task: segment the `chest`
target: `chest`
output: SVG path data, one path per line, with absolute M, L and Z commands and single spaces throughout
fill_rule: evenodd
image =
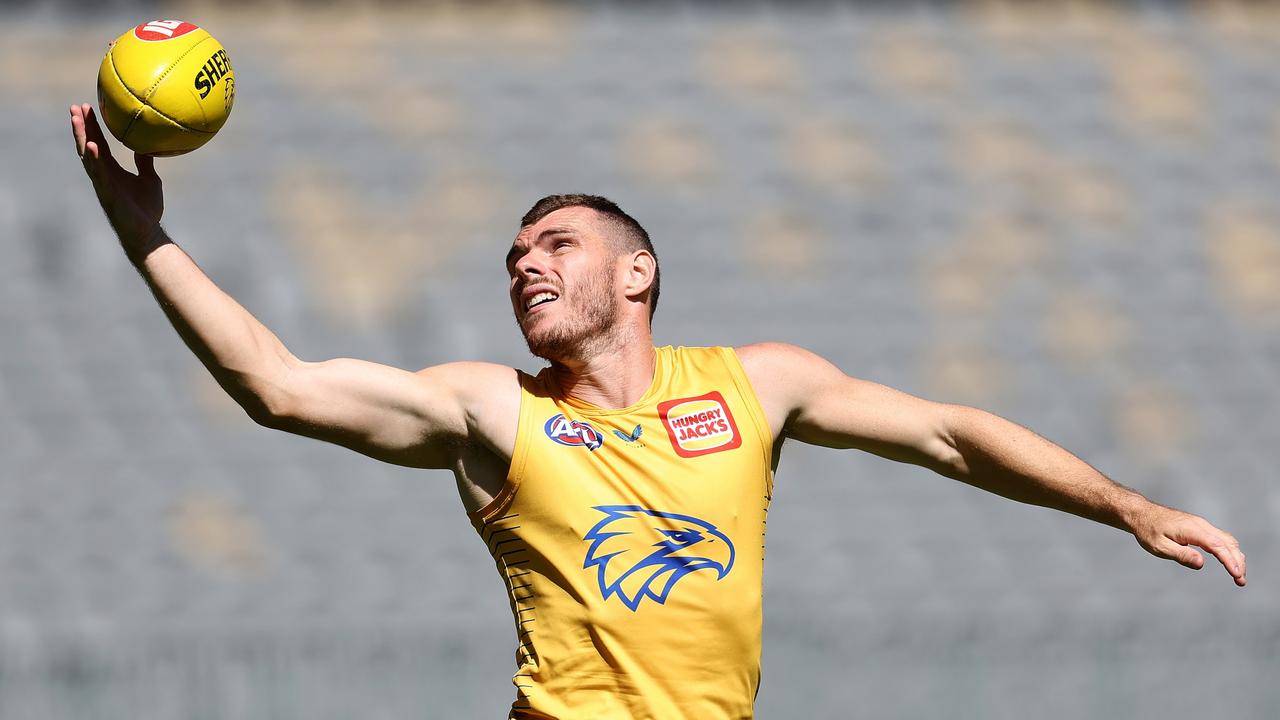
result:
M 754 429 L 747 411 L 733 395 L 714 390 L 661 401 L 625 413 L 597 414 L 575 412 L 573 408 L 548 402 L 534 408 L 524 425 L 523 453 L 517 453 L 510 474 L 519 484 L 516 502 L 543 517 L 580 517 L 568 530 L 575 532 L 596 514 L 583 511 L 599 506 L 635 506 L 658 512 L 735 515 L 739 506 L 757 507 L 768 490 L 770 475 L 768 442 Z

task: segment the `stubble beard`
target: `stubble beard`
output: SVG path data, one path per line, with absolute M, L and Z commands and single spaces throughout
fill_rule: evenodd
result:
M 549 327 L 540 328 L 536 334 L 530 334 L 522 325 L 521 329 L 531 354 L 552 362 L 584 359 L 594 354 L 609 344 L 612 335 L 616 330 L 615 322 L 617 314 L 614 296 L 614 279 L 610 268 L 606 267 L 570 295 L 570 306 L 562 319 Z

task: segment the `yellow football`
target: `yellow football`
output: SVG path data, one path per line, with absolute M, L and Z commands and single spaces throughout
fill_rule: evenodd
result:
M 235 95 L 235 75 L 225 49 L 207 31 L 191 23 L 175 20 L 151 20 L 127 31 L 111 44 L 101 64 L 98 76 L 98 97 L 101 116 L 112 135 L 127 147 L 139 153 L 160 156 L 178 155 L 192 151 L 208 142 L 225 123 L 231 111 Z

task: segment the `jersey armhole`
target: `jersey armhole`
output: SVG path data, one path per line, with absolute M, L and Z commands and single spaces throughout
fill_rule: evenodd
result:
M 510 507 L 521 482 L 528 453 L 529 437 L 529 420 L 532 415 L 533 394 L 528 385 L 537 381 L 532 377 L 521 371 L 517 370 L 518 379 L 521 387 L 519 415 L 514 448 L 506 477 L 502 487 L 490 502 L 469 514 L 472 519 L 482 524 L 487 523 L 500 516 Z
M 739 395 L 741 396 L 759 436 L 762 440 L 762 447 L 767 475 L 768 492 L 771 496 L 773 489 L 772 458 L 774 439 L 763 408 L 746 373 L 745 368 L 733 347 L 722 347 L 721 350 L 725 357 L 725 363 Z

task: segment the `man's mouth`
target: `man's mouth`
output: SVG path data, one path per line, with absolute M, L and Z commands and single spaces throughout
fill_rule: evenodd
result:
M 557 300 L 559 296 L 552 292 L 545 291 L 536 294 L 532 296 L 525 301 L 525 311 L 527 312 L 538 306 Z

